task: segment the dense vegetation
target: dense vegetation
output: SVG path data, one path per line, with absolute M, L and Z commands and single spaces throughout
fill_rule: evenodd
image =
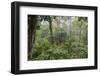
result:
M 87 31 L 88 25 L 88 21 L 87 17 L 68 16 L 42 16 L 42 15 L 40 16 L 28 15 L 28 60 L 47 60 L 68 59 L 72 59 L 87 58 L 88 56 L 87 38 L 88 30 Z

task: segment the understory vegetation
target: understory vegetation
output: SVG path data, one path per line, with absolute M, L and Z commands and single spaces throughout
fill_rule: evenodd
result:
M 28 30 L 28 60 L 49 60 L 66 59 L 74 59 L 87 58 L 88 56 L 88 46 L 87 48 L 88 44 L 87 39 L 88 35 L 87 37 L 88 29 L 87 31 L 88 25 L 88 21 L 87 17 L 80 17 L 74 16 L 76 17 L 68 16 L 39 16 L 29 15 L 28 17 L 29 21 L 28 21 L 29 23 L 28 28 L 29 28 Z M 36 20 L 34 23 L 35 18 Z M 29 32 L 30 31 L 31 29 L 31 32 Z M 30 26 L 30 29 L 29 27 Z

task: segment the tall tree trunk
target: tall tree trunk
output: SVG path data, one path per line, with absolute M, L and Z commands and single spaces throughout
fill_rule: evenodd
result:
M 79 30 L 79 51 L 82 50 L 80 49 L 81 45 L 80 42 L 81 44 L 81 37 L 82 25 L 82 18 L 80 17 L 79 19 L 80 23 L 79 28 L 80 32 Z
M 28 17 L 28 58 L 31 58 L 32 54 L 32 47 L 34 46 L 35 40 L 36 29 L 37 17 L 38 16 L 30 15 Z
M 51 39 L 51 43 L 53 43 L 53 36 L 52 25 L 52 21 L 50 17 L 49 22 L 49 27 Z
M 71 26 L 71 16 L 68 17 L 69 21 L 69 46 L 68 50 L 70 53 L 71 49 L 71 29 L 72 31 Z
M 81 30 L 82 22 L 80 21 L 81 22 L 80 27 L 79 39 L 79 43 L 81 43 L 81 34 L 82 28 Z M 80 46 L 80 45 L 79 44 L 79 46 Z

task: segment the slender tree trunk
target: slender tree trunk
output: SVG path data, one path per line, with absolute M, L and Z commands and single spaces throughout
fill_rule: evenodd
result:
M 68 50 L 70 53 L 71 49 L 71 15 L 69 18 L 69 46 Z
M 81 43 L 80 45 L 81 41 L 81 37 L 82 25 L 82 21 L 80 20 L 81 23 L 79 29 L 80 29 L 79 36 L 79 50 L 80 52 Z
M 52 25 L 52 20 L 50 18 L 49 23 L 49 27 L 51 39 L 51 43 L 53 43 L 53 36 Z
M 37 16 L 31 15 L 29 15 L 28 18 L 28 58 L 31 58 L 32 56 L 32 49 L 34 45 L 35 41 L 36 28 Z
M 80 28 L 79 39 L 79 43 L 81 43 L 81 34 L 82 28 L 81 30 L 82 23 L 81 21 Z
M 28 32 L 28 55 L 30 58 L 30 56 L 32 49 L 32 32 L 30 32 L 32 31 Z

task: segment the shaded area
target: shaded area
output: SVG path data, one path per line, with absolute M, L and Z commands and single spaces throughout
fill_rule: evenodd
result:
M 28 60 L 47 60 L 68 59 L 72 59 L 87 58 L 88 56 L 88 46 L 87 48 L 88 44 L 87 38 L 88 32 L 88 18 L 86 17 L 70 16 L 52 16 L 36 15 L 28 15 Z

